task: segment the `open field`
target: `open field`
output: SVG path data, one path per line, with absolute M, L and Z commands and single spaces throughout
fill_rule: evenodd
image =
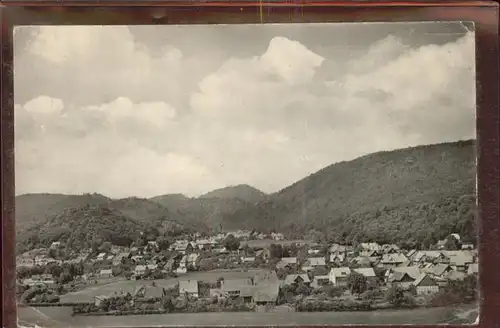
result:
M 22 308 L 18 309 L 20 320 L 27 323 L 38 323 L 44 327 L 81 327 L 85 326 L 102 327 L 135 326 L 133 327 L 160 325 L 172 326 L 245 325 L 299 325 L 332 324 L 338 325 L 349 324 L 429 324 L 444 323 L 452 319 L 456 313 L 475 306 L 469 305 L 460 309 L 448 308 L 431 308 L 408 310 L 387 310 L 372 312 L 326 312 L 266 313 L 247 312 L 225 313 L 203 313 L 181 314 L 150 315 L 136 316 L 81 316 L 71 317 L 71 307 L 51 307 L 35 309 L 31 308 Z
M 151 285 L 153 280 L 123 280 L 106 284 L 91 285 L 81 290 L 63 295 L 60 298 L 61 303 L 89 302 L 93 302 L 95 296 L 104 295 L 109 295 L 120 292 L 120 291 L 133 293 L 138 286 L 145 285 Z M 236 270 L 216 270 L 205 272 L 191 272 L 181 275 L 177 278 L 162 279 L 154 281 L 157 286 L 168 288 L 175 286 L 179 280 L 195 280 L 209 282 L 216 282 L 219 277 L 222 277 L 226 279 L 234 279 L 254 277 L 257 273 L 263 271 L 259 269 L 250 269 L 246 270 L 242 269 Z

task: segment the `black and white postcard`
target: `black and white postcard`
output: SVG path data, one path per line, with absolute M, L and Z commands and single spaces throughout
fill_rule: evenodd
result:
M 430 22 L 422 23 L 371 23 L 137 26 L 29 26 L 14 28 L 16 235 L 18 321 L 22 327 L 71 327 L 362 324 L 422 324 L 473 323 L 478 317 L 476 206 L 476 109 L 474 24 L 461 22 Z

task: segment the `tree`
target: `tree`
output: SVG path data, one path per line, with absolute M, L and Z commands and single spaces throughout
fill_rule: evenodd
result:
M 359 295 L 366 291 L 367 287 L 367 280 L 365 276 L 361 274 L 354 271 L 349 275 L 348 280 L 348 286 L 351 292 L 351 293 Z
M 157 241 L 158 246 L 160 250 L 161 251 L 168 250 L 168 247 L 169 249 L 171 243 L 170 242 L 169 238 L 168 238 L 164 236 L 160 236 L 162 237 L 158 237 L 156 241 Z
M 112 242 L 104 242 L 99 246 L 98 251 L 101 253 L 107 253 L 111 251 L 112 244 L 110 243 Z
M 283 248 L 281 244 L 271 244 L 269 249 L 270 253 L 270 257 L 271 259 L 275 258 L 277 259 L 281 259 L 283 255 Z
M 231 234 L 230 234 L 224 239 L 223 244 L 226 249 L 230 251 L 237 251 L 240 245 L 240 241 Z
M 454 237 L 451 235 L 446 238 L 445 244 L 444 246 L 446 250 L 458 250 L 460 247 L 459 241 Z

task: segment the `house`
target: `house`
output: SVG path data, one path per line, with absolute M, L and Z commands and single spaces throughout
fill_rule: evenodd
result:
M 316 268 L 325 268 L 326 266 L 326 262 L 324 257 L 315 257 L 311 258 L 308 258 L 302 266 L 302 270 L 306 272 L 309 271 L 310 271 Z
M 312 287 L 317 289 L 322 287 L 323 286 L 328 284 L 329 282 L 330 284 L 329 275 L 319 275 L 314 277 L 312 282 L 311 285 Z
M 146 266 L 144 265 L 137 265 L 134 270 L 134 275 L 137 276 L 143 276 L 146 272 Z
M 342 265 L 344 263 L 345 259 L 345 254 L 343 253 L 331 253 L 329 257 L 329 262 L 334 264 L 338 266 Z
M 284 240 L 284 235 L 281 233 L 274 233 L 274 231 L 271 235 L 271 238 L 274 240 Z
M 468 265 L 474 263 L 474 258 L 473 254 L 469 251 L 466 251 L 461 250 L 457 251 L 447 251 L 443 252 L 445 256 L 449 259 L 449 263 L 452 267 L 458 271 L 465 272 L 466 272 Z
M 388 279 L 388 283 L 391 285 L 395 285 L 402 288 L 406 289 L 410 287 L 414 282 L 416 279 L 408 274 L 407 272 L 393 272 Z
M 296 266 L 297 264 L 297 258 L 295 257 L 284 257 L 276 264 L 276 268 L 279 269 L 283 269 L 287 267 L 287 266 L 292 267 Z
M 359 256 L 358 256 L 351 259 L 350 264 L 352 265 L 356 265 L 360 267 L 371 267 L 372 263 L 372 259 L 367 257 Z
M 310 284 L 311 281 L 310 280 L 308 275 L 306 274 L 291 274 L 286 276 L 283 284 L 286 285 L 290 285 L 302 283 L 306 284 Z
M 439 287 L 436 281 L 429 275 L 425 273 L 423 273 L 412 283 L 416 288 L 417 295 L 427 295 L 431 294 L 436 293 L 439 291 Z
M 187 257 L 185 261 L 186 261 L 186 266 L 190 268 L 196 268 L 197 265 L 197 261 L 199 257 L 199 254 L 197 253 L 190 253 Z
M 102 278 L 109 278 L 113 277 L 112 270 L 113 269 L 102 269 L 101 271 L 100 269 L 99 277 Z
M 156 301 L 160 301 L 165 295 L 165 291 L 163 287 L 155 286 L 149 285 L 151 286 L 142 285 L 137 288 L 133 296 L 135 304 L 139 304 L 143 303 L 144 304 L 151 303 Z
M 329 247 L 328 252 L 332 254 L 341 254 L 345 255 L 347 253 L 347 249 L 346 246 L 334 243 Z
M 99 253 L 96 259 L 96 261 L 103 261 L 105 259 L 106 253 Z
M 407 257 L 408 258 L 412 260 L 414 259 L 411 257 L 415 256 L 413 255 L 417 253 L 417 250 L 413 249 L 410 250 L 405 254 Z
M 329 275 L 329 279 L 332 284 L 336 286 L 347 286 L 348 282 L 348 278 L 351 273 L 351 271 L 349 267 L 341 267 L 339 268 L 332 268 L 330 271 Z
M 35 266 L 35 259 L 29 258 L 21 258 L 16 261 L 16 266 L 19 267 L 25 267 L 30 268 Z
M 410 267 L 399 267 L 388 269 L 385 274 L 385 279 L 386 283 L 399 285 L 404 288 L 409 287 L 411 283 L 417 279 L 420 276 L 421 272 L 420 268 L 416 266 L 412 266 Z
M 399 253 L 400 251 L 400 249 L 397 245 L 393 244 L 385 244 L 381 246 L 381 248 L 382 252 L 386 254 L 390 254 Z
M 254 285 L 262 285 L 279 283 L 279 280 L 275 271 L 259 271 L 253 278 Z
M 106 259 L 108 261 L 112 261 L 114 259 L 114 255 L 112 254 L 111 254 L 107 256 Z
M 361 243 L 360 246 L 360 250 L 363 251 L 363 250 L 368 251 L 374 251 L 379 252 L 381 251 L 381 247 L 378 243 L 374 243 L 374 242 L 372 243 Z
M 359 252 L 359 256 L 361 257 L 365 257 L 369 258 L 374 257 L 378 257 L 380 253 L 378 251 L 372 250 L 363 250 Z
M 35 259 L 35 265 L 38 266 L 46 266 L 46 265 L 53 260 L 45 256 L 36 256 Z
M 185 254 L 189 252 L 192 252 L 195 247 L 197 248 L 196 244 L 194 243 L 195 242 L 191 243 L 186 240 L 179 240 L 175 242 L 172 247 L 173 249 L 171 250 L 174 250 L 181 253 L 181 254 Z
M 478 273 L 478 265 L 477 263 L 473 263 L 468 266 L 467 273 L 469 275 L 477 275 Z
M 163 267 L 163 270 L 167 271 L 165 272 L 169 272 L 173 271 L 175 263 L 175 258 L 170 258 L 165 264 Z
M 400 253 L 393 253 L 389 254 L 384 254 L 381 259 L 380 262 L 383 267 L 387 269 L 395 267 L 401 266 L 408 261 L 408 258 L 404 255 Z
M 236 297 L 251 298 L 253 294 L 253 280 L 246 278 L 248 279 L 225 279 L 221 281 L 221 290 L 223 294 L 229 297 Z
M 255 261 L 255 257 L 241 257 L 241 262 L 244 263 L 253 263 Z
M 311 245 L 308 250 L 307 252 L 310 256 L 311 255 L 319 254 L 321 250 L 321 246 L 319 245 Z
M 129 258 L 130 256 L 130 252 L 121 252 L 123 253 L 118 253 L 114 258 L 112 262 L 113 266 L 118 266 L 122 264 L 123 259 Z
M 377 280 L 377 277 L 373 268 L 358 268 L 351 270 L 364 276 L 369 284 L 375 284 Z
M 52 242 L 50 246 L 50 249 L 57 249 L 61 247 L 61 242 L 57 241 L 58 242 Z
M 154 251 L 159 250 L 159 246 L 157 242 L 155 241 L 148 241 L 147 248 L 147 249 L 152 250 Z
M 187 273 L 187 257 L 188 256 L 184 255 L 179 263 L 179 265 L 176 270 L 176 273 L 180 274 L 184 274 Z
M 441 263 L 442 264 L 437 264 L 433 267 L 433 271 L 429 273 L 436 277 L 444 278 L 445 275 L 452 271 L 453 271 L 453 269 L 450 265 Z
M 452 270 L 444 275 L 442 278 L 448 281 L 457 281 L 464 280 L 466 276 L 466 275 L 464 272 Z
M 192 297 L 199 298 L 198 281 L 196 280 L 180 280 L 179 283 L 179 295 L 186 295 L 186 294 Z
M 464 250 L 472 250 L 474 249 L 474 245 L 469 243 L 465 243 L 461 245 L 461 249 Z

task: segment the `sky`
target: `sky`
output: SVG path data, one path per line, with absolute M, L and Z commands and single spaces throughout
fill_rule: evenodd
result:
M 123 26 L 17 26 L 14 35 L 14 76 L 16 193 L 99 193 L 115 198 L 134 196 L 143 197 L 179 193 L 194 197 L 214 189 L 237 184 L 247 184 L 266 192 L 275 192 L 329 165 L 378 151 L 475 138 L 475 50 L 473 29 L 458 22 L 451 23 L 388 23 L 237 25 Z

